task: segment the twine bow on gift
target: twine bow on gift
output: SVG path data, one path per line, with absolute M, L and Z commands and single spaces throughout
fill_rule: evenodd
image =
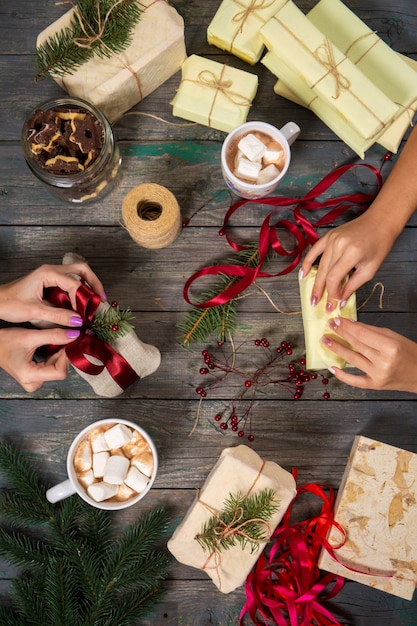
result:
M 334 77 L 336 86 L 334 99 L 338 99 L 342 90 L 349 90 L 351 86 L 349 79 L 342 74 L 338 69 L 338 65 L 335 60 L 332 46 L 327 38 L 325 38 L 324 42 L 315 50 L 314 55 L 316 58 L 327 71 L 327 74 L 320 79 L 321 80 L 330 74 Z M 315 84 L 311 86 L 314 88 Z
M 202 308 L 208 308 L 224 304 L 238 296 L 259 278 L 271 278 L 289 273 L 296 268 L 305 249 L 317 241 L 318 237 L 316 230 L 318 227 L 331 224 L 347 210 L 355 207 L 365 211 L 382 186 L 382 177 L 380 171 L 368 164 L 352 164 L 339 167 L 326 176 L 302 198 L 296 199 L 282 196 L 261 198 L 257 200 L 242 200 L 235 203 L 227 211 L 219 234 L 224 236 L 231 247 L 237 252 L 247 249 L 247 246 L 236 243 L 226 234 L 226 227 L 232 215 L 243 205 L 254 202 L 275 207 L 262 222 L 259 235 L 259 264 L 255 267 L 236 265 L 212 265 L 197 271 L 186 281 L 183 290 L 184 298 L 188 304 Z M 365 168 L 372 172 L 376 179 L 376 190 L 372 193 L 359 192 L 340 196 L 321 201 L 317 199 L 336 182 L 341 176 L 354 167 Z M 208 275 L 226 275 L 233 278 L 231 284 L 221 293 L 201 303 L 192 303 L 189 293 L 191 285 L 199 278 Z M 277 273 L 267 273 L 262 268 L 270 249 L 280 256 L 292 259 L 285 269 Z M 280 241 L 277 230 L 279 228 L 283 229 L 291 234 L 295 241 L 293 249 L 287 251 Z M 294 222 L 282 219 L 273 224 L 274 215 L 283 208 L 293 206 Z M 313 212 L 321 209 L 331 209 L 313 225 L 302 212 Z
M 134 382 L 140 378 L 138 374 L 122 356 L 108 344 L 98 338 L 90 329 L 101 301 L 99 296 L 83 281 L 76 292 L 76 311 L 82 317 L 84 325 L 79 337 L 65 347 L 66 355 L 73 366 L 86 374 L 98 376 L 106 369 L 119 386 L 124 390 Z M 72 309 L 70 298 L 66 292 L 57 287 L 46 289 L 45 299 L 56 307 Z M 99 363 L 91 362 L 88 357 L 91 357 Z

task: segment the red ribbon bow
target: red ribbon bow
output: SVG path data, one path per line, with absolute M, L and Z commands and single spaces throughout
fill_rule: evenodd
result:
M 76 310 L 83 319 L 85 330 L 81 332 L 80 337 L 65 346 L 65 350 L 69 360 L 73 366 L 87 374 L 97 376 L 106 368 L 117 384 L 124 390 L 140 377 L 125 359 L 109 345 L 99 339 L 92 333 L 85 332 L 91 326 L 101 299 L 89 286 L 82 282 L 76 292 Z M 57 287 L 46 289 L 45 298 L 56 307 L 72 309 L 70 298 L 66 292 Z M 95 357 L 101 364 L 92 363 L 86 356 Z
M 282 626 L 311 626 L 315 623 L 319 626 L 341 625 L 327 609 L 322 606 L 320 602 L 334 597 L 341 589 L 344 583 L 343 577 L 329 573 L 322 576 L 317 564 L 319 553 L 323 546 L 334 556 L 334 548 L 328 542 L 326 537 L 332 525 L 337 527 L 344 539 L 345 533 L 333 517 L 334 493 L 332 489 L 315 484 L 308 484 L 297 488 L 297 494 L 310 493 L 322 499 L 323 504 L 319 515 L 293 525 L 289 524 L 291 509 L 295 499 L 287 510 L 281 523 L 271 537 L 270 544 L 261 555 L 246 581 L 246 602 L 240 614 L 240 624 L 247 612 L 256 626 L 266 626 L 272 623 Z M 329 489 L 329 495 L 324 491 Z
M 321 180 L 318 184 L 300 199 L 289 198 L 282 196 L 262 198 L 258 200 L 241 200 L 233 204 L 226 213 L 220 234 L 225 236 L 230 246 L 237 252 L 248 248 L 233 241 L 226 233 L 226 227 L 231 216 L 242 206 L 250 202 L 255 202 L 277 207 L 270 212 L 262 222 L 259 237 L 259 264 L 255 267 L 237 265 L 216 265 L 208 266 L 194 273 L 185 283 L 183 291 L 184 299 L 190 304 L 204 309 L 224 304 L 235 298 L 247 288 L 258 278 L 280 276 L 291 272 L 298 264 L 305 249 L 318 241 L 317 228 L 331 223 L 349 209 L 359 206 L 364 212 L 380 190 L 383 181 L 380 171 L 368 164 L 349 164 L 335 169 Z M 368 168 L 376 177 L 377 185 L 376 191 L 372 193 L 354 193 L 331 198 L 320 202 L 317 198 L 332 186 L 341 176 L 354 167 Z M 223 292 L 204 302 L 194 304 L 188 295 L 192 282 L 203 276 L 220 274 L 236 278 Z M 261 271 L 270 247 L 280 256 L 293 258 L 286 268 L 275 274 Z M 292 234 L 295 240 L 294 249 L 286 250 L 280 241 L 277 232 L 277 228 L 282 228 Z M 295 223 L 285 219 L 272 223 L 275 213 L 281 209 L 295 205 L 293 212 Z M 311 212 L 319 209 L 332 209 L 313 225 L 303 214 L 303 211 Z

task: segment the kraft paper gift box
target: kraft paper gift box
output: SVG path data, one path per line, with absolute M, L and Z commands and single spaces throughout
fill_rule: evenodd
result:
M 301 77 L 317 96 L 334 107 L 353 127 L 359 133 L 366 139 L 374 136 L 385 128 L 400 111 L 400 107 L 392 101 L 379 89 L 323 34 L 309 20 L 292 2 L 289 0 L 260 30 L 261 36 L 268 49 L 276 54 L 296 73 Z
M 356 295 L 352 294 L 344 307 L 340 310 L 340 302 L 331 314 L 326 313 L 327 291 L 325 290 L 322 297 L 315 307 L 311 307 L 311 295 L 313 286 L 317 272 L 317 267 L 314 266 L 306 276 L 299 280 L 299 284 L 306 353 L 306 368 L 309 370 L 317 370 L 326 369 L 330 366 L 334 365 L 340 368 L 345 368 L 348 364 L 340 356 L 329 350 L 321 340 L 321 337 L 326 334 L 331 337 L 335 337 L 341 343 L 348 345 L 345 341 L 332 330 L 328 323 L 331 318 L 338 317 L 343 317 L 356 320 L 357 316 L 356 305 Z
M 208 43 L 233 54 L 253 66 L 260 58 L 264 49 L 264 44 L 259 33 L 259 28 L 282 7 L 287 0 L 223 0 L 207 29 L 207 37 Z
M 229 132 L 246 121 L 247 116 L 258 86 L 258 76 L 196 55 L 190 55 L 182 65 L 182 78 L 176 94 L 171 103 L 173 107 L 173 115 L 223 131 Z
M 346 534 L 345 544 L 335 551 L 336 560 L 322 549 L 318 564 L 322 569 L 408 600 L 412 599 L 417 579 L 417 454 L 362 436 L 356 436 L 339 490 L 334 512 L 336 521 L 341 525 Z M 335 546 L 341 539 L 340 531 L 333 529 L 327 538 Z
M 252 552 L 249 544 L 243 548 L 239 543 L 217 554 L 210 553 L 204 550 L 195 538 L 201 532 L 203 524 L 207 522 L 214 512 L 220 513 L 231 494 L 254 494 L 266 488 L 274 488 L 279 507 L 270 520 L 269 525 L 272 534 L 296 493 L 295 481 L 292 475 L 277 464 L 271 461 L 263 461 L 255 451 L 244 445 L 233 447 L 224 449 L 219 459 L 209 474 L 193 504 L 167 544 L 170 551 L 179 562 L 205 571 L 221 592 L 228 593 L 242 585 L 266 544 L 260 542 L 259 549 Z
M 138 23 L 133 30 L 131 43 L 122 53 L 101 58 L 96 56 L 80 66 L 73 73 L 63 76 L 53 75 L 54 80 L 71 95 L 82 98 L 98 107 L 112 123 L 116 121 L 127 111 L 156 89 L 178 71 L 186 57 L 183 20 L 176 10 L 164 0 L 140 0 L 145 8 Z M 69 25 L 74 13 L 73 8 L 39 34 L 37 47 L 56 33 Z

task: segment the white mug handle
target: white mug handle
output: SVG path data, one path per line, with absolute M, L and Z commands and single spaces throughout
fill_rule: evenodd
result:
M 288 122 L 279 130 L 284 136 L 288 142 L 290 146 L 292 145 L 299 135 L 301 131 L 300 127 L 294 122 Z
M 76 493 L 76 490 L 72 482 L 68 479 L 64 481 L 47 490 L 46 495 L 47 500 L 51 503 L 55 503 L 59 501 Z

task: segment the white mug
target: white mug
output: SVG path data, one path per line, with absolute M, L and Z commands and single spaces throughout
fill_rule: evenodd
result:
M 158 458 L 157 451 L 153 442 L 149 435 L 139 426 L 127 420 L 117 418 L 113 419 L 106 419 L 100 420 L 88 426 L 79 433 L 73 441 L 69 449 L 67 456 L 67 469 L 68 479 L 50 488 L 46 493 L 46 497 L 49 502 L 55 503 L 76 493 L 85 501 L 94 507 L 107 510 L 118 510 L 126 508 L 135 504 L 143 498 L 149 491 L 155 480 L 158 467 Z M 105 501 L 98 502 L 89 496 L 85 487 L 78 481 L 76 471 L 74 465 L 74 455 L 77 448 L 81 441 L 87 436 L 89 432 L 101 426 L 117 425 L 115 424 L 122 424 L 133 430 L 136 430 L 146 440 L 153 455 L 153 469 L 152 474 L 145 488 L 139 493 L 124 501 Z
M 291 156 L 291 151 L 290 147 L 297 138 L 300 133 L 300 127 L 294 122 L 288 122 L 279 130 L 272 125 L 265 122 L 255 121 L 247 122 L 237 127 L 227 135 L 222 147 L 221 154 L 221 163 L 223 178 L 230 189 L 237 195 L 247 199 L 255 199 L 264 197 L 270 194 L 277 186 L 286 173 L 290 164 Z M 262 184 L 251 183 L 242 180 L 235 176 L 228 166 L 226 156 L 232 141 L 236 141 L 239 137 L 255 131 L 258 131 L 270 136 L 282 146 L 285 156 L 284 165 L 278 176 L 266 183 Z

